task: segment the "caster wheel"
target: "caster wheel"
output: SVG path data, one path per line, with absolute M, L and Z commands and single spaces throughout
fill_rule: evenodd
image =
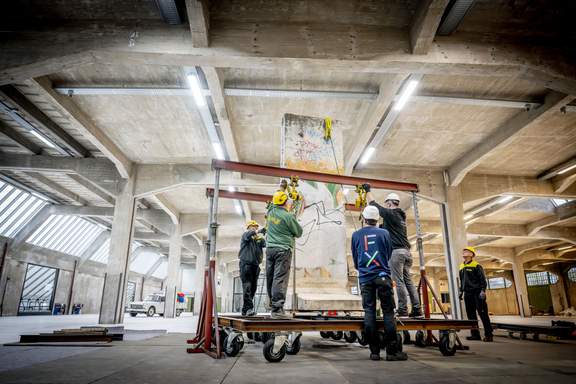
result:
M 352 331 L 348 331 L 350 332 L 344 332 L 344 337 L 345 341 L 349 343 L 353 343 L 357 340 L 357 336 L 356 332 Z
M 533 336 L 533 340 L 535 341 L 539 341 L 540 339 L 539 335 L 538 333 L 534 333 Z
M 239 337 L 234 338 L 230 344 L 229 346 L 228 343 L 228 336 L 224 339 L 223 344 L 223 350 L 228 357 L 233 357 L 237 356 L 240 351 L 242 346 L 243 346 L 243 341 L 241 342 L 239 341 Z
M 286 353 L 289 355 L 297 355 L 301 348 L 301 344 L 300 337 L 298 337 L 292 344 L 291 346 L 287 346 L 286 349 Z
M 514 336 L 514 332 L 508 332 L 508 336 L 509 338 L 513 338 Z
M 268 362 L 274 363 L 282 361 L 286 354 L 286 345 L 284 344 L 275 354 L 273 350 L 274 346 L 274 338 L 271 338 L 265 342 L 263 348 L 263 354 L 265 358 Z
M 265 343 L 272 338 L 273 340 L 273 333 L 271 332 L 262 332 L 261 335 L 261 340 L 264 344 Z
M 456 335 L 452 332 L 440 332 L 439 346 L 440 352 L 445 356 L 453 356 L 456 352 Z
M 261 333 L 259 332 L 255 332 L 253 335 L 254 341 L 259 342 L 263 341 L 262 340 Z
M 331 337 L 330 333 L 332 332 L 324 331 L 320 331 L 320 336 L 324 339 L 328 339 Z
M 526 340 L 527 336 L 527 333 L 525 332 L 521 332 L 520 335 L 520 339 L 522 340 Z
M 365 346 L 368 345 L 368 341 L 367 339 L 364 331 L 361 331 L 358 335 L 358 342 L 361 346 Z
M 402 331 L 403 337 L 403 344 L 408 345 L 413 343 L 412 339 L 411 341 L 411 336 L 409 332 L 410 331 L 404 330 L 406 331 Z
M 416 333 L 415 338 L 414 345 L 418 347 L 422 348 L 426 347 L 425 335 L 424 331 L 420 330 L 419 329 Z
M 247 338 L 250 340 L 254 340 L 254 334 L 251 332 L 247 332 Z
M 335 340 L 341 340 L 343 337 L 343 332 L 341 331 L 336 331 L 338 332 L 333 332 L 332 335 L 332 339 Z

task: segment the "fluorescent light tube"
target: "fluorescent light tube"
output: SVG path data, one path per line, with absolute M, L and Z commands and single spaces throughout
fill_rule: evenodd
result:
M 366 149 L 363 155 L 360 160 L 361 165 L 362 164 L 366 164 L 375 152 L 375 148 L 374 147 L 370 147 Z
M 237 189 L 233 186 L 229 186 L 228 189 L 229 192 L 235 192 L 236 190 Z
M 513 199 L 513 196 L 505 196 L 501 198 L 496 202 L 500 203 L 504 203 L 508 202 Z
M 30 130 L 32 131 L 28 131 L 40 140 L 47 145 L 52 148 L 56 148 L 56 145 L 49 140 L 47 138 L 36 131 L 34 130 Z
M 575 168 L 576 168 L 576 164 L 573 165 L 562 170 L 557 173 L 559 174 L 563 174 Z
M 401 110 L 415 90 L 419 82 L 415 80 L 410 80 L 404 88 L 397 102 L 394 104 L 393 109 L 397 111 Z
M 235 208 L 236 212 L 238 215 L 242 215 L 243 213 L 243 211 L 241 203 L 237 200 L 235 200 L 234 203 Z
M 474 216 L 473 214 L 469 214 L 464 216 L 464 220 L 468 220 L 474 217 Z
M 200 107 L 205 107 L 206 105 L 206 100 L 204 96 L 198 80 L 197 76 L 193 74 L 188 74 L 187 77 L 188 82 L 194 99 L 197 106 Z
M 220 160 L 225 160 L 224 152 L 220 143 L 212 143 L 213 148 L 216 155 L 216 158 Z

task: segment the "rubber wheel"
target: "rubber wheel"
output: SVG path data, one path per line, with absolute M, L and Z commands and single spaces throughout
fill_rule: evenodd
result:
M 254 340 L 254 336 L 253 332 L 247 332 L 247 338 L 250 340 Z
M 527 337 L 527 333 L 525 332 L 521 332 L 520 334 L 520 338 L 521 340 L 525 340 Z
M 367 339 L 364 331 L 361 331 L 358 335 L 358 342 L 361 346 L 365 346 L 368 345 L 368 341 Z
M 443 356 L 454 356 L 456 352 L 456 343 L 455 341 L 451 347 L 450 344 L 450 339 L 449 332 L 441 332 L 439 342 L 439 349 Z
M 273 339 L 273 333 L 271 332 L 262 332 L 261 335 L 261 340 L 264 344 L 265 343 L 271 339 Z
M 245 343 L 244 337 L 241 335 L 237 337 L 236 340 L 238 340 L 238 341 L 240 348 L 240 352 L 243 348 Z
M 179 317 L 183 311 L 176 311 L 176 317 Z
M 422 348 L 426 347 L 425 336 L 425 335 L 424 331 L 420 330 L 419 329 L 416 333 L 415 338 L 414 345 L 418 347 Z
M 320 331 L 320 336 L 324 339 L 329 339 L 331 336 L 331 332 L 327 331 Z
M 223 350 L 227 356 L 232 357 L 233 357 L 237 356 L 241 349 L 241 346 L 239 342 L 238 337 L 234 338 L 230 346 L 228 346 L 228 336 L 225 337 L 223 341 Z
M 275 363 L 282 361 L 286 354 L 286 347 L 285 343 L 277 353 L 273 353 L 274 342 L 274 338 L 271 338 L 265 342 L 263 348 L 263 354 L 265 358 L 268 362 Z
M 261 342 L 262 341 L 261 334 L 260 332 L 255 332 L 253 335 L 253 337 L 254 341 L 259 342 Z
M 402 330 L 403 338 L 403 344 L 408 345 L 413 343 L 412 339 L 411 341 L 411 336 L 409 332 L 410 331 L 405 330 L 403 332 Z
M 358 336 L 357 336 L 356 332 L 352 331 L 351 331 L 344 332 L 344 338 L 346 342 L 350 343 L 354 343 L 357 339 Z
M 150 307 L 147 312 L 146 315 L 149 317 L 153 317 L 155 313 L 155 307 Z
M 534 333 L 533 336 L 533 340 L 535 341 L 539 341 L 540 338 L 538 333 Z
M 341 340 L 343 337 L 343 332 L 341 331 L 336 331 L 338 332 L 333 332 L 332 335 L 332 339 L 335 340 Z
M 136 317 L 137 315 L 137 313 L 130 313 L 131 318 L 132 317 Z
M 286 346 L 286 353 L 289 355 L 294 355 L 298 354 L 301 348 L 301 344 L 300 337 L 298 337 L 293 343 L 291 347 Z

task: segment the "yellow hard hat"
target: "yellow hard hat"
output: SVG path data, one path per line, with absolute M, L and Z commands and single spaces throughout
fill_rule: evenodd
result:
M 475 257 L 477 253 L 475 248 L 471 246 L 468 246 L 463 249 L 466 250 L 467 250 L 471 252 Z
M 251 226 L 259 226 L 258 222 L 255 221 L 255 220 L 251 220 L 247 222 L 246 227 L 247 228 Z
M 284 205 L 288 199 L 288 196 L 286 192 L 281 190 L 274 192 L 272 203 L 273 202 L 274 205 Z

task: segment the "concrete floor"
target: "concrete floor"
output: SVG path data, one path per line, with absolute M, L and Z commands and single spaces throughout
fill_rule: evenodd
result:
M 118 342 L 111 347 L 91 347 L 79 352 L 77 347 L 0 347 L 0 367 L 5 365 L 25 348 L 29 356 L 59 354 L 57 358 L 45 362 L 37 361 L 25 366 L 0 372 L 0 383 L 140 383 L 181 383 L 190 382 L 206 384 L 213 383 L 332 383 L 508 383 L 520 382 L 524 384 L 550 382 L 555 384 L 573 383 L 576 376 L 576 343 L 550 343 L 514 340 L 498 336 L 493 344 L 470 342 L 471 351 L 459 352 L 453 357 L 444 357 L 434 348 L 421 349 L 406 345 L 405 350 L 410 354 L 407 362 L 369 362 L 367 348 L 341 342 L 322 340 L 316 332 L 304 335 L 302 351 L 296 356 L 288 356 L 283 362 L 276 364 L 267 363 L 261 354 L 261 343 L 247 345 L 238 357 L 215 360 L 205 355 L 190 355 L 185 352 L 185 341 L 190 335 L 170 334 L 139 341 Z

